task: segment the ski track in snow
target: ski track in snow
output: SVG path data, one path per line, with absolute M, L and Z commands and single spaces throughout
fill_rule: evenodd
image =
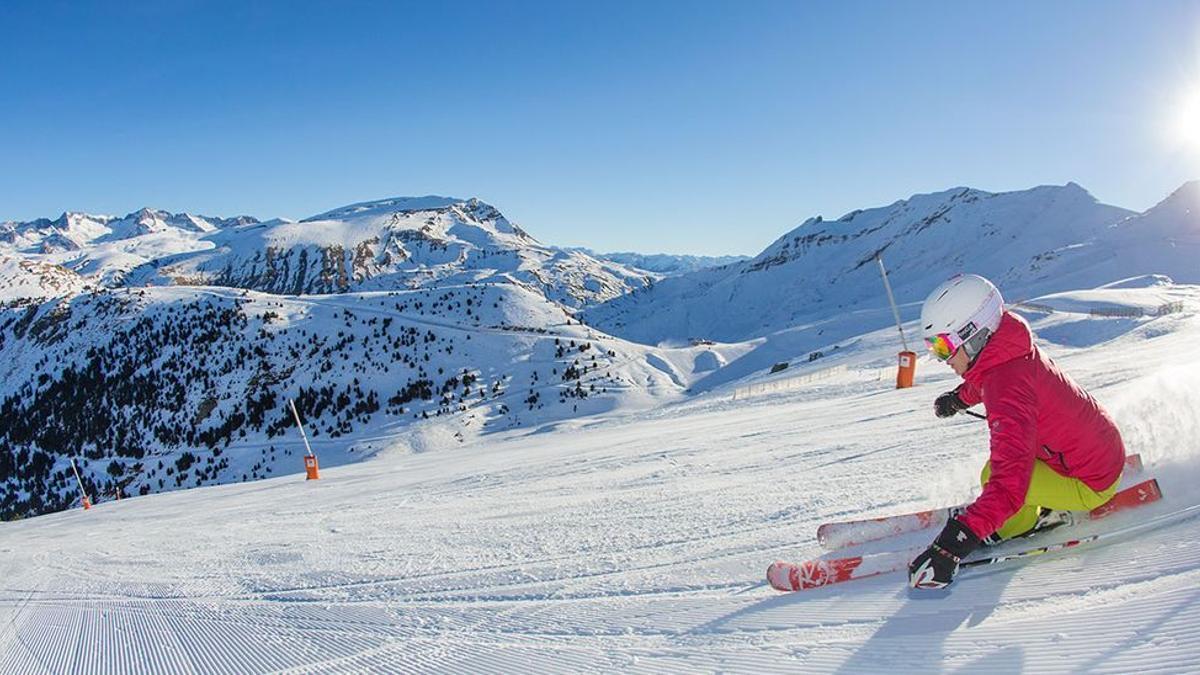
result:
M 898 574 L 789 595 L 766 588 L 762 575 L 770 561 L 820 555 L 814 532 L 820 522 L 956 503 L 970 497 L 986 454 L 986 428 L 972 419 L 935 420 L 929 409 L 933 397 L 955 381 L 943 367 L 922 360 L 915 389 L 898 391 L 850 372 L 796 391 L 740 400 L 710 394 L 650 410 L 575 421 L 575 428 L 501 433 L 462 448 L 416 454 L 382 454 L 364 462 L 323 470 L 320 482 L 305 482 L 301 473 L 255 482 L 159 494 L 0 525 L 0 673 L 649 672 L 678 671 L 797 672 L 1194 672 L 1200 653 L 1200 518 L 1179 519 L 1153 530 L 1030 561 L 971 570 L 947 592 L 912 593 Z M 1131 323 L 1108 342 L 1094 345 L 1088 334 L 1105 325 L 1056 314 L 1035 324 L 1056 338 L 1047 350 L 1114 412 L 1130 446 L 1161 481 L 1167 499 L 1144 510 L 1153 516 L 1200 503 L 1199 358 L 1200 320 L 1192 314 Z M 875 342 L 856 357 L 869 364 L 888 357 L 889 346 Z M 925 543 L 933 531 L 874 545 L 878 550 Z M 1081 528 L 1099 531 L 1134 521 L 1124 514 Z

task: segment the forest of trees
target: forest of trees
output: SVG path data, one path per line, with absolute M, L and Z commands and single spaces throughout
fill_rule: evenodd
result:
M 472 362 L 472 327 L 535 336 L 546 335 L 544 327 L 518 327 L 487 319 L 504 301 L 504 295 L 482 286 L 400 295 L 362 311 L 346 306 L 287 320 L 283 302 L 234 294 L 193 296 L 162 303 L 143 291 L 101 292 L 38 304 L 0 306 L 0 359 L 40 354 L 30 369 L 16 373 L 23 381 L 6 381 L 0 395 L 0 518 L 24 517 L 77 505 L 78 490 L 66 458 L 76 457 L 87 490 L 94 496 L 143 494 L 181 487 L 262 478 L 276 470 L 276 462 L 292 454 L 295 438 L 284 439 L 295 424 L 286 402 L 291 397 L 313 438 L 338 438 L 353 434 L 380 416 L 411 421 L 458 413 L 495 400 L 497 413 L 515 423 L 508 397 L 514 374 L 498 371 L 482 377 L 490 364 Z M 535 338 L 553 343 L 553 361 L 541 374 L 535 366 L 516 397 L 529 411 L 545 406 L 540 390 L 553 385 L 560 406 L 596 393 L 601 372 L 617 355 L 586 342 L 548 336 Z M 441 328 L 407 321 L 404 317 L 448 317 L 469 329 Z

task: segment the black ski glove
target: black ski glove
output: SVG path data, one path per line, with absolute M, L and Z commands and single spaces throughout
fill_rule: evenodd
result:
M 934 404 L 936 417 L 945 418 L 951 417 L 960 411 L 965 410 L 970 407 L 962 401 L 956 389 L 943 393 L 936 398 Z
M 958 570 L 960 561 L 980 545 L 980 540 L 972 530 L 955 518 L 951 518 L 931 546 L 913 560 L 909 566 L 909 582 L 911 587 L 923 589 L 940 589 L 950 584 Z

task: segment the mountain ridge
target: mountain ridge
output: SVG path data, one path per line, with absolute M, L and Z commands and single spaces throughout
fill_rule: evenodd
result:
M 478 199 L 428 196 L 391 198 L 351 204 L 297 221 L 278 219 L 264 221 L 248 216 L 216 218 L 144 208 L 120 218 L 78 214 L 0 226 L 0 251 L 70 270 L 101 287 L 168 285 L 218 285 L 273 293 L 304 294 L 413 288 L 430 285 L 493 281 L 521 284 L 538 289 L 554 301 L 575 309 L 608 299 L 645 285 L 652 276 L 618 263 L 544 246 L 494 207 Z M 29 291 L 40 284 L 12 285 Z
M 1015 296 L 1055 286 L 1037 262 L 1039 254 L 1099 237 L 1112 225 L 1136 215 L 1133 211 L 1101 203 L 1075 182 L 1060 186 L 1040 186 L 1025 190 L 996 193 L 964 187 L 914 195 L 885 206 L 854 210 L 833 221 L 814 215 L 780 237 L 751 259 L 718 269 L 694 272 L 656 282 L 652 287 L 587 309 L 583 320 L 609 333 L 648 344 L 700 336 L 722 341 L 738 341 L 764 335 L 834 313 L 858 307 L 886 304 L 875 258 L 883 257 L 900 304 L 918 302 L 930 288 L 957 271 L 983 273 Z

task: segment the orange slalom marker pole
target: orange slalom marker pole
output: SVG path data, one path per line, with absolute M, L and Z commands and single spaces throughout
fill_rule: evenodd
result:
M 304 459 L 306 474 L 306 480 L 315 480 L 319 479 L 318 461 L 314 453 L 313 453 L 297 411 L 293 401 L 289 399 L 289 404 L 307 450 L 307 454 Z

